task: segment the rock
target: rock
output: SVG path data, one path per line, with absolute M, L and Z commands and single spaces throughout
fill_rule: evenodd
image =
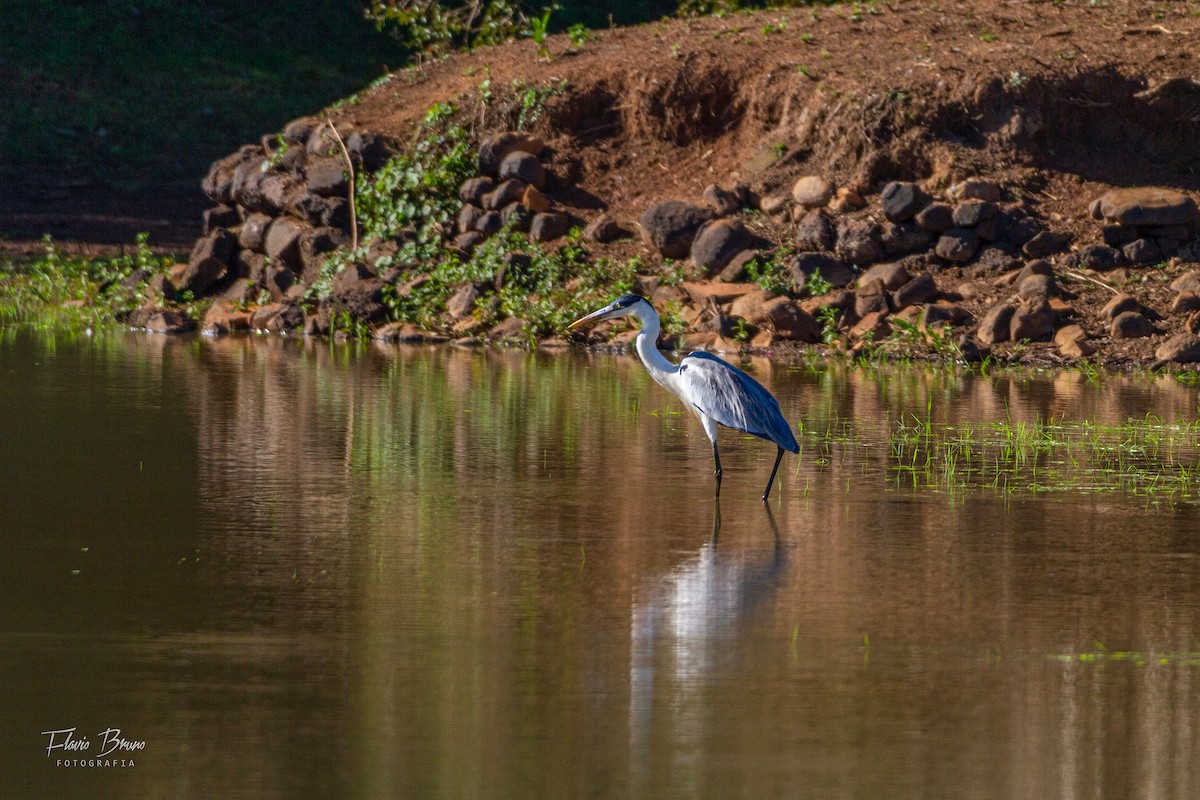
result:
M 826 205 L 833 196 L 834 188 L 830 182 L 820 176 L 811 175 L 802 177 L 795 182 L 792 189 L 792 198 L 797 204 L 806 208 L 818 208 Z
M 255 212 L 249 215 L 243 223 L 238 234 L 238 240 L 242 248 L 256 252 L 265 253 L 264 243 L 266 231 L 273 219 L 265 214 Z
M 766 301 L 762 306 L 764 322 L 779 338 L 809 343 L 821 342 L 821 324 L 810 314 L 798 306 L 795 302 L 783 297 L 775 297 Z
M 531 185 L 526 187 L 521 199 L 521 203 L 527 208 L 534 213 L 538 213 L 550 211 L 553 205 L 549 198 L 536 186 Z
M 1193 334 L 1200 334 L 1200 312 L 1190 313 L 1185 321 L 1185 330 Z
M 462 207 L 457 217 L 456 224 L 457 231 L 461 234 L 476 230 L 478 222 L 485 212 L 480 208 L 469 204 Z
M 446 314 L 453 322 L 468 316 L 474 308 L 480 295 L 478 289 L 472 284 L 464 284 L 454 292 L 447 301 Z
M 891 333 L 891 325 L 887 320 L 888 312 L 884 310 L 879 310 L 868 313 L 852 326 L 849 333 L 852 338 L 857 339 L 869 338 L 873 341 L 879 341 L 888 337 Z
M 757 290 L 741 296 L 734 300 L 729 307 L 729 313 L 733 316 L 743 318 L 749 325 L 760 326 L 766 321 L 766 316 L 763 312 L 763 305 L 774 297 L 771 293 L 761 290 Z
M 1138 228 L 1134 227 L 1116 224 L 1109 224 L 1102 227 L 1102 236 L 1104 243 L 1112 247 L 1118 248 L 1139 238 Z
M 1080 268 L 1106 271 L 1114 269 L 1123 263 L 1123 256 L 1121 251 L 1106 245 L 1090 244 L 1064 256 L 1061 263 L 1065 268 Z
M 202 327 L 203 332 L 213 334 L 222 334 L 237 330 L 248 330 L 250 315 L 249 311 L 240 311 L 235 309 L 232 302 L 228 300 L 218 299 L 211 305 L 205 315 Z
M 152 300 L 160 298 L 165 301 L 169 302 L 175 299 L 175 288 L 169 276 L 165 273 L 156 273 L 149 278 L 146 284 L 145 291 L 145 295 L 148 300 Z
M 893 295 L 893 303 L 896 308 L 903 308 L 928 302 L 932 300 L 938 295 L 939 291 L 931 272 L 924 272 L 901 286 Z
M 956 228 L 952 227 L 942 234 L 935 246 L 936 255 L 946 260 L 957 263 L 964 263 L 971 260 L 978 248 L 978 241 L 973 232 L 965 228 Z
M 1004 235 L 1004 239 L 1017 247 L 1022 248 L 1042 233 L 1042 226 L 1037 220 L 1030 217 L 1024 217 L 1011 221 Z
M 345 145 L 348 152 L 359 161 L 364 169 L 368 172 L 373 172 L 384 166 L 397 150 L 396 141 L 390 137 L 374 133 L 362 131 L 353 131 L 345 138 Z
M 703 283 L 694 281 L 684 281 L 680 286 L 693 303 L 699 306 L 707 306 L 710 301 L 717 304 L 722 304 L 733 301 L 741 296 L 761 290 L 756 284 L 746 283 L 737 283 L 729 284 L 714 282 Z
M 860 265 L 868 264 L 878 260 L 885 255 L 880 226 L 868 220 L 858 219 L 844 219 L 837 225 L 837 240 L 835 251 L 839 258 L 848 263 Z
M 570 220 L 565 214 L 550 212 L 534 214 L 529 227 L 529 239 L 534 242 L 549 242 L 566 235 L 570 227 Z
M 520 151 L 514 151 L 506 155 L 499 166 L 498 175 L 501 181 L 512 179 L 519 180 L 525 184 L 541 189 L 545 188 L 546 180 L 545 170 L 537 157 L 529 153 Z
M 1171 337 L 1157 348 L 1155 352 L 1156 359 L 1161 363 L 1171 362 L 1186 363 L 1192 363 L 1200 361 L 1200 338 L 1192 333 L 1180 333 Z
M 295 274 L 289 269 L 275 265 L 269 265 L 265 268 L 263 285 L 269 293 L 272 300 L 277 302 L 282 300 L 295 282 Z
M 992 181 L 976 178 L 970 178 L 951 186 L 948 193 L 951 198 L 957 200 L 978 200 L 995 203 L 1001 200 L 1001 190 L 999 185 Z
M 527 321 L 522 318 L 514 316 L 505 319 L 493 326 L 486 335 L 489 340 L 500 341 L 526 340 Z
M 194 327 L 191 318 L 181 311 L 170 309 L 154 309 L 154 312 L 139 326 L 150 332 L 168 334 L 183 333 L 191 331 Z
M 984 348 L 980 348 L 978 344 L 968 335 L 964 334 L 957 342 L 957 347 L 960 359 L 965 363 L 977 363 L 982 362 L 987 355 Z
M 1169 285 L 1171 289 L 1177 292 L 1181 292 L 1186 291 L 1200 294 L 1200 271 L 1193 270 L 1178 277 Z
M 1049 275 L 1033 274 L 1020 281 L 1018 288 L 1018 297 L 1025 301 L 1047 301 L 1055 292 L 1055 285 L 1053 280 Z
M 710 275 L 724 268 L 733 257 L 745 249 L 750 242 L 750 237 L 743 224 L 735 219 L 720 219 L 708 223 L 701 228 L 693 242 L 690 251 L 690 259 Z
M 497 173 L 505 157 L 514 151 L 524 152 L 534 156 L 539 156 L 544 149 L 544 144 L 540 138 L 525 133 L 511 132 L 501 132 L 488 137 L 481 146 L 478 156 L 478 166 L 480 174 L 489 175 Z
M 1016 307 L 1012 304 L 1007 302 L 1000 302 L 989 309 L 980 323 L 977 333 L 978 340 L 987 345 L 1008 341 L 1010 337 L 1012 319 L 1016 311 Z
M 306 182 L 310 191 L 321 196 L 345 196 L 348 188 L 347 168 L 345 162 L 340 158 L 326 158 L 316 157 L 309 160 L 306 167 Z
M 1140 338 L 1152 335 L 1156 333 L 1154 326 L 1146 316 L 1136 311 L 1125 311 L 1115 316 L 1112 320 L 1110 334 L 1113 338 L 1124 339 Z
M 886 252 L 895 255 L 926 249 L 932 240 L 932 234 L 909 222 L 894 223 L 886 221 L 881 230 L 881 242 Z
M 1185 291 L 1178 294 L 1172 302 L 1170 309 L 1172 314 L 1182 314 L 1194 312 L 1200 310 L 1200 294 L 1188 291 Z
M 1155 240 L 1144 238 L 1140 238 L 1123 246 L 1121 251 L 1127 261 L 1131 264 L 1137 265 L 1154 263 L 1163 260 L 1163 252 Z
M 919 211 L 914 218 L 915 224 L 923 230 L 935 233 L 940 233 L 953 227 L 953 209 L 947 204 L 934 202 L 928 205 Z
M 252 159 L 261 160 L 261 148 L 257 145 L 245 145 L 237 151 L 213 163 L 201 183 L 201 189 L 208 198 L 216 203 L 228 205 L 232 205 L 234 201 L 233 193 L 234 177 L 237 169 L 242 163 Z
M 482 197 L 495 189 L 495 183 L 490 176 L 477 176 L 466 180 L 461 185 L 459 191 L 459 197 L 464 204 L 482 205 Z
M 836 213 L 843 214 L 865 207 L 866 202 L 861 195 L 848 187 L 841 187 L 837 189 L 834 197 L 829 204 L 829 208 Z
M 783 195 L 774 194 L 762 196 L 759 200 L 759 208 L 764 214 L 772 215 L 782 213 L 787 209 L 788 202 L 788 198 Z
M 1026 263 L 1016 277 L 1016 282 L 1018 285 L 1027 278 L 1038 275 L 1054 278 L 1053 268 L 1049 261 L 1042 259 L 1035 259 Z
M 835 242 L 835 234 L 833 226 L 825 212 L 821 210 L 812 210 L 806 212 L 797 223 L 795 231 L 795 247 L 799 250 L 811 251 L 832 250 Z
M 1061 356 L 1067 358 L 1087 358 L 1091 356 L 1096 352 L 1096 348 L 1084 338 L 1072 338 L 1059 342 L 1055 342 Z
M 1009 335 L 1012 341 L 1048 341 L 1054 333 L 1054 315 L 1048 303 L 1044 300 L 1035 300 L 1031 302 L 1022 303 L 1014 312 L 1010 322 Z
M 682 259 L 688 256 L 692 244 L 701 226 L 711 218 L 711 211 L 674 200 L 669 200 L 653 204 L 644 211 L 640 219 L 640 225 L 644 236 L 649 243 L 665 257 L 676 259 Z
M 503 227 L 503 221 L 498 211 L 487 211 L 479 216 L 475 225 L 475 230 L 487 237 L 496 233 Z
M 1157 238 L 1153 240 L 1157 245 L 1161 255 L 1161 260 L 1168 260 L 1175 256 L 1179 250 L 1179 242 L 1171 238 Z
M 629 232 L 623 228 L 611 217 L 606 214 L 602 214 L 587 224 L 583 232 L 584 237 L 591 241 L 598 243 L 606 243 L 629 236 Z
M 207 236 L 201 238 L 194 245 L 186 267 L 181 270 L 175 283 L 176 289 L 181 292 L 190 291 L 194 297 L 200 297 L 225 274 L 238 250 L 238 240 L 232 233 L 224 229 L 216 229 Z
M 264 250 L 273 263 L 298 271 L 302 266 L 300 258 L 300 241 L 303 234 L 309 229 L 306 225 L 289 217 L 279 217 L 268 227 L 264 241 Z
M 987 220 L 994 218 L 999 210 L 993 202 L 978 200 L 968 200 L 957 205 L 952 212 L 952 219 L 955 226 L 969 228 L 974 227 Z M 995 239 L 994 234 L 986 238 Z
M 1169 226 L 1159 226 L 1151 228 L 1146 232 L 1155 239 L 1168 239 L 1180 242 L 1190 241 L 1193 237 L 1192 227 L 1186 225 L 1173 225 Z
M 1022 247 L 1022 251 L 1028 258 L 1045 258 L 1065 250 L 1069 244 L 1071 238 L 1064 234 L 1047 231 L 1042 231 L 1027 241 Z
M 514 202 L 503 208 L 500 212 L 502 226 L 507 226 L 516 231 L 528 232 L 532 225 L 533 214 L 523 203 Z
M 485 241 L 485 237 L 482 233 L 473 230 L 460 233 L 455 237 L 454 242 L 455 246 L 460 250 L 469 255 L 473 252 L 476 247 Z
M 524 182 L 513 179 L 509 179 L 502 182 L 492 191 L 484 195 L 482 199 L 484 209 L 497 211 L 511 203 L 522 201 L 526 187 Z
M 203 233 L 207 235 L 217 228 L 229 228 L 237 226 L 241 220 L 236 208 L 220 205 L 206 210 L 202 213 Z
M 881 280 L 876 279 L 860 286 L 855 295 L 855 301 L 854 310 L 857 316 L 861 318 L 875 312 L 888 313 L 890 309 L 886 288 Z
M 1110 299 L 1106 305 L 1101 309 L 1101 315 L 1110 320 L 1123 313 L 1128 312 L 1140 312 L 1142 309 L 1141 305 L 1136 298 L 1127 293 L 1119 293 Z
M 856 278 L 856 273 L 843 262 L 825 253 L 811 252 L 796 254 L 788 263 L 794 284 L 798 288 L 804 287 L 811 276 L 815 274 L 835 288 L 841 288 L 850 284 Z
M 1145 187 L 1111 190 L 1100 197 L 1100 212 L 1106 220 L 1132 226 L 1161 225 L 1187 225 L 1197 218 L 1197 206 L 1190 196 L 1166 189 Z
M 328 198 L 320 214 L 320 225 L 330 227 L 349 232 L 350 224 L 350 205 L 348 200 L 344 198 Z
M 891 222 L 905 222 L 911 219 L 930 202 L 930 197 L 918 186 L 914 183 L 905 181 L 892 181 L 884 186 L 880 198 L 884 215 Z
M 748 265 L 759 257 L 759 251 L 752 249 L 744 249 L 733 257 L 717 276 L 718 280 L 729 283 L 745 280 Z
M 887 262 L 875 265 L 862 273 L 859 279 L 860 286 L 864 286 L 876 280 L 882 281 L 886 289 L 894 292 L 910 281 L 911 277 L 905 265 L 900 262 Z
M 730 216 L 739 210 L 740 204 L 738 196 L 733 192 L 728 191 L 715 184 L 709 184 L 703 191 L 702 198 L 720 216 Z

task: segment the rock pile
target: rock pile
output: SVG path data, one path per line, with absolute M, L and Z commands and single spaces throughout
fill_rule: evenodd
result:
M 532 242 L 549 242 L 564 236 L 571 227 L 572 220 L 567 214 L 555 209 L 555 203 L 546 192 L 551 177 L 539 158 L 546 147 L 539 137 L 517 132 L 502 132 L 490 136 L 481 146 L 478 157 L 479 175 L 466 180 L 459 189 L 459 196 L 463 204 L 457 219 L 455 245 L 466 254 L 507 225 L 527 235 Z

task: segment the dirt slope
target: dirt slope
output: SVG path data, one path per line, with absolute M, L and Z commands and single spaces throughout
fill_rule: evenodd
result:
M 797 175 L 813 171 L 863 192 L 877 191 L 883 181 L 900 177 L 942 186 L 979 173 L 1029 190 L 1047 215 L 1079 216 L 1103 187 L 1153 184 L 1196 189 L 1196 96 L 1186 91 L 1175 97 L 1146 94 L 1157 82 L 1194 73 L 1199 22 L 1188 5 L 1009 2 L 897 3 L 867 7 L 837 7 L 731 16 L 604 31 L 577 49 L 561 37 L 551 40 L 552 59 L 538 58 L 536 45 L 525 40 L 405 72 L 343 112 L 347 122 L 372 130 L 401 132 L 432 103 L 467 96 L 489 75 L 493 86 L 565 80 L 570 88 L 541 126 L 561 164 L 586 192 L 607 206 L 632 216 L 653 199 L 699 196 L 706 183 L 744 180 L 763 193 L 789 185 Z

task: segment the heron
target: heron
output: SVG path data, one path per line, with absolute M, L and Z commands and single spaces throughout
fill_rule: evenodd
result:
M 660 385 L 677 396 L 696 413 L 711 444 L 715 468 L 716 498 L 720 496 L 722 470 L 718 446 L 718 425 L 751 434 L 777 444 L 777 455 L 762 500 L 767 503 L 784 451 L 799 453 L 799 447 L 789 424 L 783 416 L 776 398 L 765 388 L 742 370 L 708 352 L 692 351 L 677 364 L 671 363 L 657 348 L 661 320 L 651 303 L 639 295 L 626 294 L 606 306 L 571 323 L 569 328 L 573 330 L 602 321 L 626 317 L 636 317 L 642 326 L 635 339 L 636 352 L 652 378 Z

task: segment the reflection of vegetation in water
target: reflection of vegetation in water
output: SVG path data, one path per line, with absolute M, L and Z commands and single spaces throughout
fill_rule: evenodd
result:
M 913 416 L 898 421 L 888 441 L 897 483 L 910 481 L 913 486 L 934 486 L 953 490 L 971 487 L 984 487 L 1010 492 L 1070 491 L 1079 492 L 1119 491 L 1169 503 L 1197 500 L 1200 478 L 1197 468 L 1200 422 L 1165 423 L 1153 415 L 1119 424 L 1105 424 L 1095 421 L 1040 420 L 1032 422 L 999 421 L 988 423 L 935 424 L 927 417 Z
M 1101 643 L 1095 642 L 1095 650 L 1086 652 L 1052 654 L 1047 657 L 1051 660 L 1066 663 L 1101 664 L 1108 662 L 1126 662 L 1138 667 L 1157 666 L 1179 666 L 1196 667 L 1200 666 L 1200 651 L 1164 653 L 1110 650 Z
M 1020 369 L 995 372 L 984 380 L 969 370 L 915 364 L 868 368 L 810 362 L 802 369 L 810 374 L 815 392 L 808 397 L 798 426 L 803 456 L 819 467 L 877 468 L 895 487 L 946 490 L 961 500 L 964 489 L 979 489 L 1013 493 L 1118 491 L 1169 505 L 1200 500 L 1200 430 L 1193 388 L 1174 376 L 1145 374 L 1104 377 L 1063 371 L 1050 376 Z M 1129 409 L 1155 407 L 1162 413 L 1129 416 Z

